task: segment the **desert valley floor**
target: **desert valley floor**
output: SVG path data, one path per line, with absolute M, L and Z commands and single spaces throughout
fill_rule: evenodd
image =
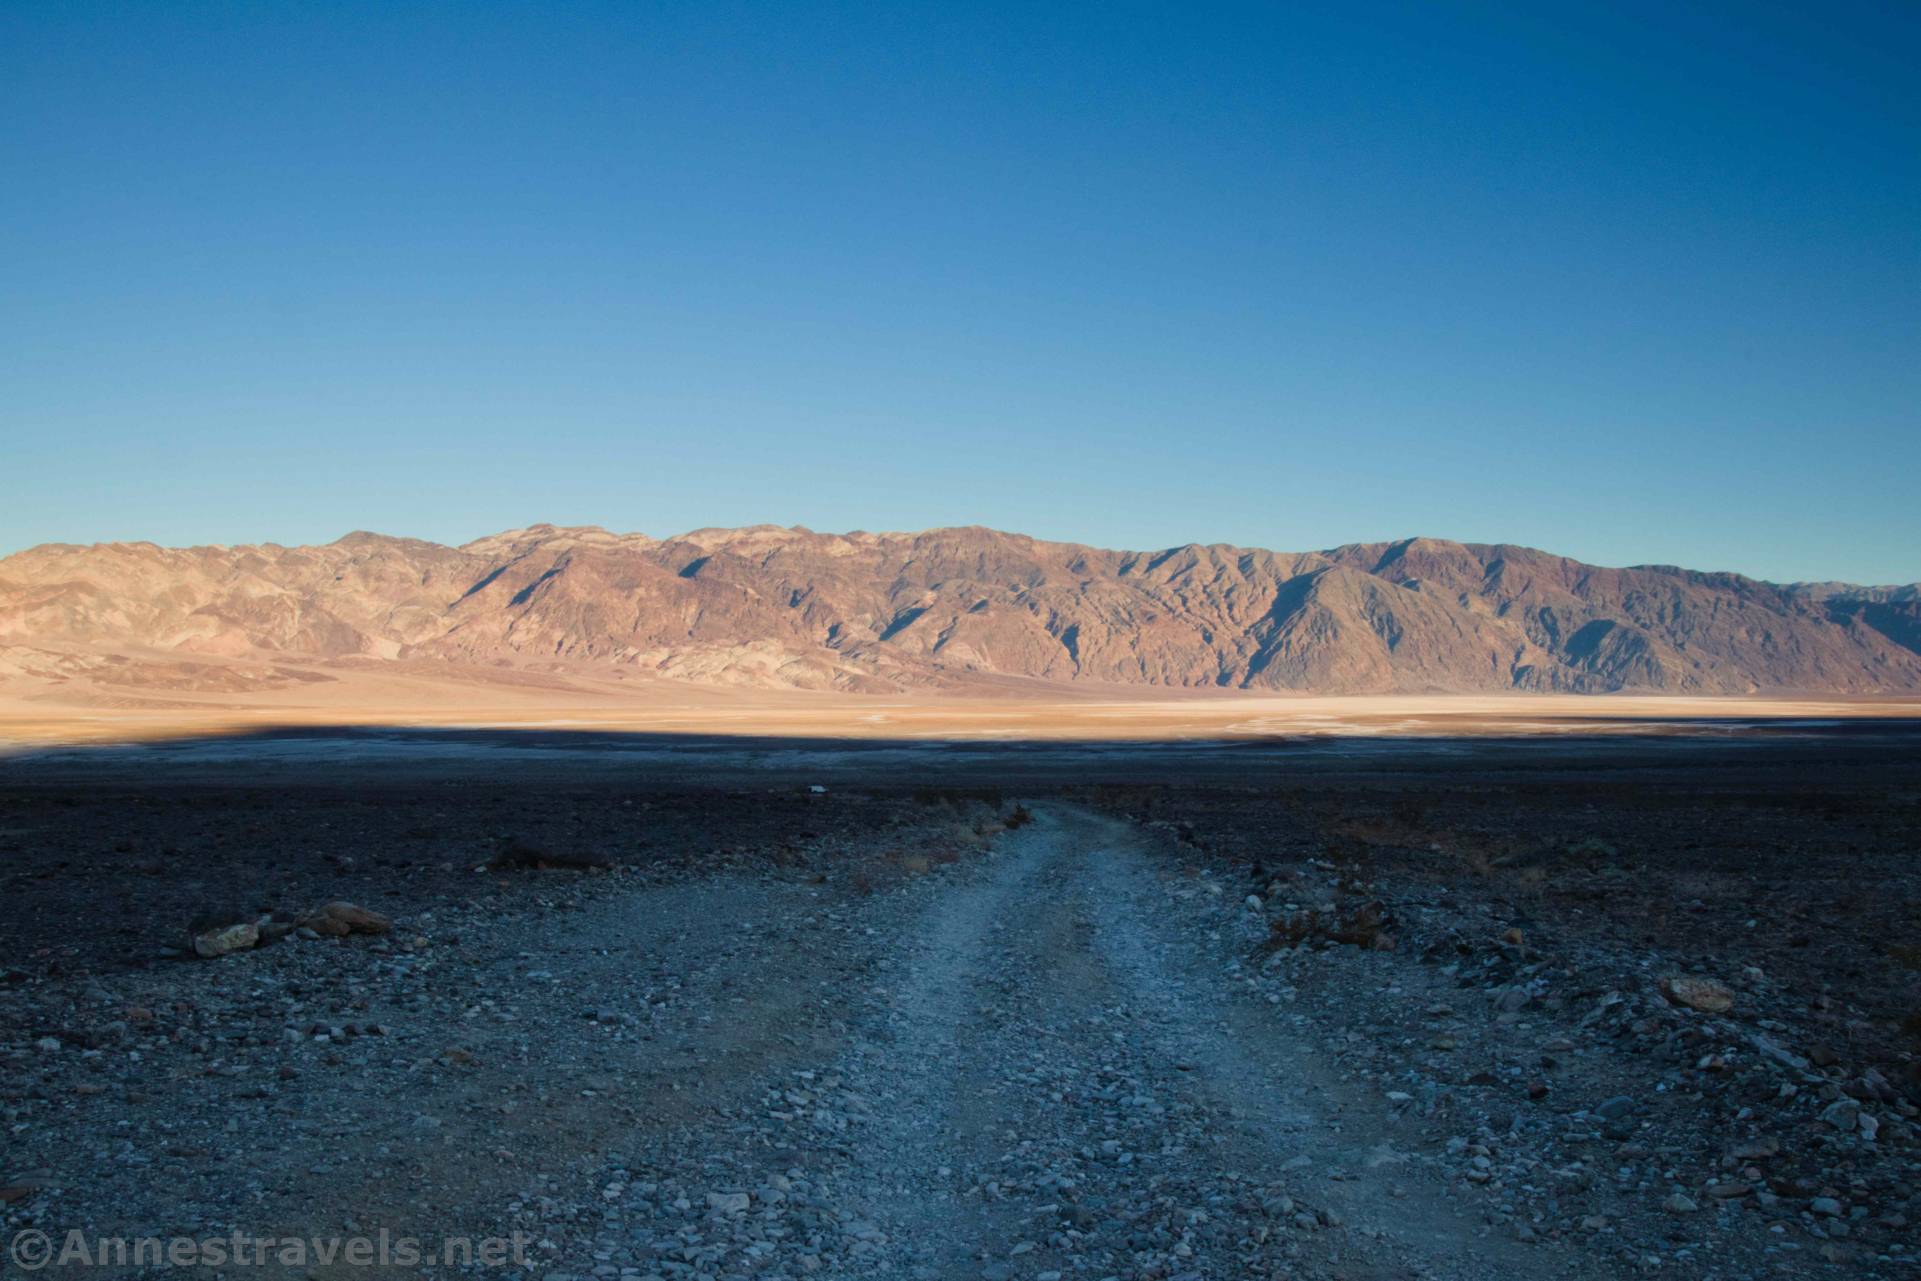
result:
M 1360 706 L 1078 705 L 1035 733 L 1033 706 L 883 707 L 835 720 L 803 702 L 748 723 L 435 708 L 387 722 L 240 709 L 124 714 L 8 706 L 0 731 L 0 1207 L 5 1236 L 417 1238 L 429 1259 L 366 1268 L 308 1257 L 247 1272 L 294 1276 L 1113 1278 L 1912 1277 L 1921 1207 L 1921 869 L 1921 720 L 1902 705 L 1638 705 L 1615 699 Z M 503 1271 L 432 1259 L 447 1237 L 516 1237 L 522 1258 Z M 244 922 L 262 942 L 211 958 L 191 955 L 189 924 Z

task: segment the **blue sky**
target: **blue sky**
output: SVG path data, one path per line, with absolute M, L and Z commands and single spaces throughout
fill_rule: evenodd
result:
M 0 552 L 47 540 L 325 541 L 357 527 L 455 542 L 537 519 L 651 532 L 764 521 L 843 530 L 979 523 L 1117 547 L 1215 541 L 1298 549 L 1416 534 L 1527 543 L 1602 563 L 1670 562 L 1785 579 L 1921 580 L 1921 10 L 1912 5 L 1408 5 L 60 4 L 14 0 L 0 24 Z

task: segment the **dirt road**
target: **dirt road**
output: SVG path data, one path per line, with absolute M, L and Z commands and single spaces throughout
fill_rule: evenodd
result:
M 1529 1275 L 1546 1261 L 1489 1231 L 1472 1204 L 1450 1198 L 1409 1134 L 1378 1120 L 1380 1101 L 1352 1096 L 1327 1068 L 1327 1048 L 1292 1039 L 1270 1015 L 1238 1000 L 1206 938 L 1189 937 L 1178 904 L 1195 889 L 1164 877 L 1128 827 L 1069 805 L 1046 805 L 977 865 L 953 869 L 869 906 L 843 939 L 872 942 L 872 964 L 822 999 L 850 1013 L 836 1054 L 780 1057 L 733 1091 L 749 1101 L 665 1130 L 604 1182 L 631 1210 L 624 1241 L 605 1237 L 588 1253 L 631 1267 L 623 1248 L 643 1237 L 641 1268 L 680 1264 L 714 1276 L 740 1272 L 952 1278 Z M 765 1018 L 750 994 L 742 1018 Z

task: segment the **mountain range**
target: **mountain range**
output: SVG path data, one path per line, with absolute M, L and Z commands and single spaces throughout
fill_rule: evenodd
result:
M 426 663 L 510 673 L 625 672 L 697 682 L 874 693 L 974 689 L 1036 683 L 1349 693 L 1440 692 L 1888 693 L 1921 690 L 1921 588 L 1772 583 L 1664 566 L 1603 568 L 1523 547 L 1418 538 L 1297 553 L 1194 544 L 1150 552 L 1104 550 L 973 527 L 839 535 L 770 526 L 698 530 L 667 539 L 537 524 L 457 546 L 358 532 L 323 546 L 42 545 L 0 560 L 0 678 L 213 690 L 323 679 L 328 667 Z

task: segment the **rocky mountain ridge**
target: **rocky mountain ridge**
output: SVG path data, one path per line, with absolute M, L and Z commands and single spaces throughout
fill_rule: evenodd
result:
M 1866 694 L 1921 690 L 1921 586 L 1784 585 L 1663 566 L 1605 569 L 1528 548 L 1419 538 L 1297 553 L 1197 543 L 1153 552 L 1106 550 L 965 526 L 907 534 L 827 534 L 770 526 L 699 530 L 669 538 L 536 524 L 455 546 L 359 532 L 323 546 L 43 545 L 0 560 L 0 674 L 58 675 L 91 655 L 168 654 L 218 673 L 232 659 L 342 663 L 442 661 L 529 670 L 627 669 L 691 681 L 881 693 L 1013 681 L 1338 693 L 1547 691 L 1730 694 L 1779 691 Z

